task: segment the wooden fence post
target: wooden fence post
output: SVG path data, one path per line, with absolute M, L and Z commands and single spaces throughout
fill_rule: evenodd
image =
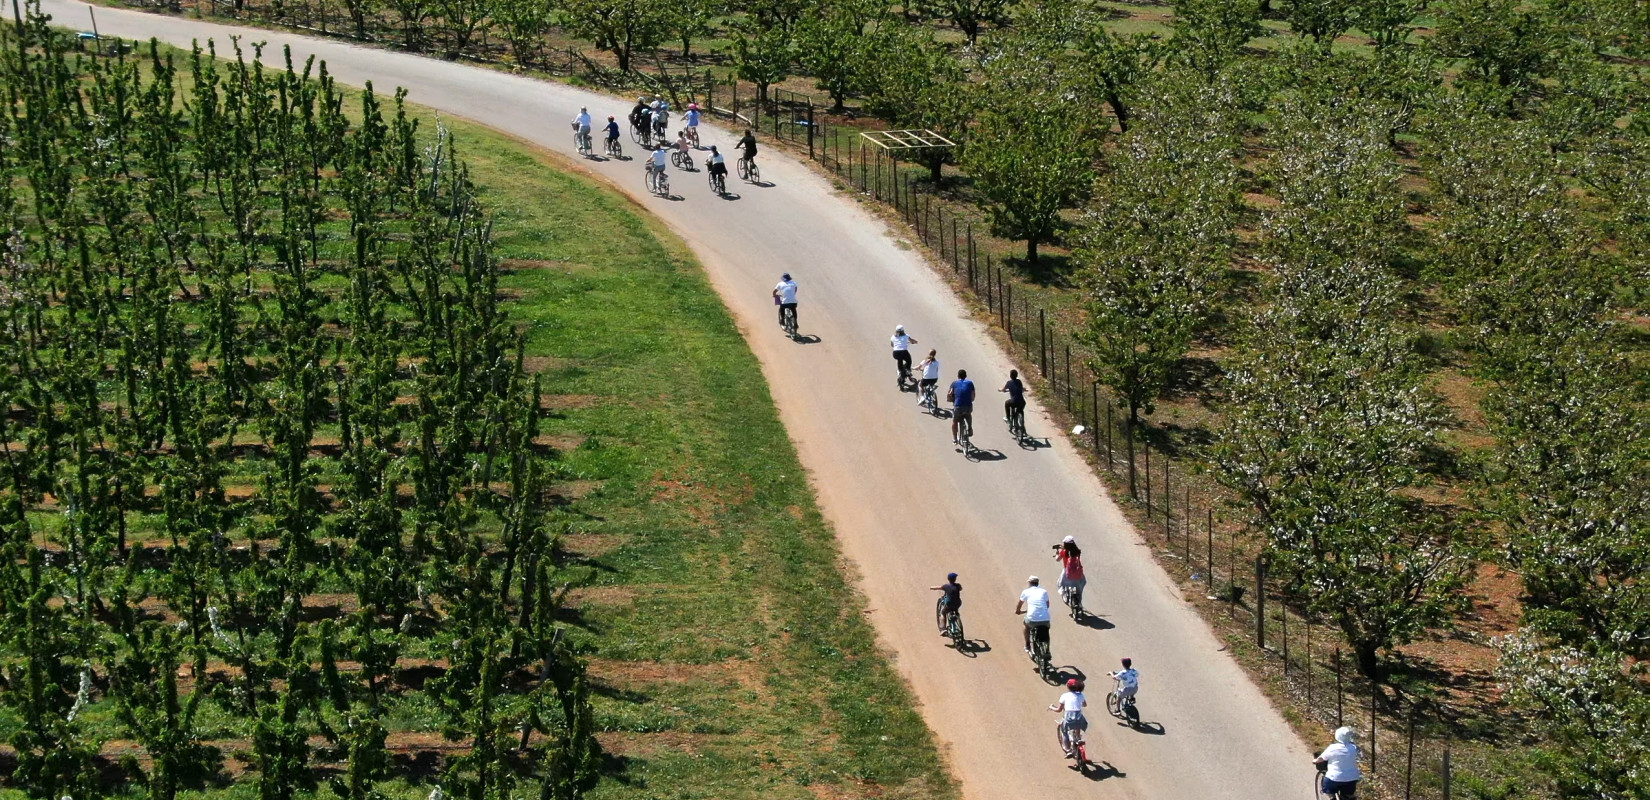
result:
M 1264 554 L 1257 554 L 1256 558 L 1255 573 L 1256 633 L 1257 645 L 1261 650 L 1265 650 L 1265 584 L 1266 570 Z

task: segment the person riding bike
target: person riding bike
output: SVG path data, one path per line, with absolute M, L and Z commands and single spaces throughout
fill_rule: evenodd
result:
M 1087 704 L 1083 680 L 1071 677 L 1066 683 L 1067 691 L 1061 694 L 1057 702 L 1049 706 L 1049 710 L 1062 713 L 1062 718 L 1057 724 L 1057 735 L 1067 758 L 1077 756 L 1072 742 L 1071 733 L 1075 731 L 1086 731 L 1088 723 L 1083 711 Z
M 609 146 L 620 138 L 620 129 L 614 118 L 616 117 L 610 115 L 607 119 L 607 123 L 604 129 L 606 136 L 606 140 Z
M 667 131 L 669 115 L 669 110 L 668 103 L 661 99 L 655 102 L 651 115 L 654 133 L 656 137 L 663 138 Z
M 753 163 L 757 153 L 757 143 L 753 133 L 750 129 L 746 129 L 743 137 L 737 142 L 736 147 L 743 150 L 742 160 Z
M 931 587 L 931 590 L 940 591 L 942 595 L 936 614 L 936 619 L 941 635 L 947 634 L 946 613 L 960 612 L 962 586 L 957 582 L 958 574 L 953 572 L 947 574 L 947 582 L 939 586 Z
M 690 103 L 684 118 L 687 134 L 696 147 L 699 141 L 698 129 L 701 119 L 701 113 L 697 103 Z
M 576 132 L 577 138 L 581 146 L 584 146 L 590 136 L 592 125 L 592 119 L 586 107 L 581 107 L 580 111 L 572 121 L 572 126 Z
M 1021 594 L 1015 610 L 1016 615 L 1023 615 L 1025 653 L 1030 654 L 1032 650 L 1032 637 L 1035 630 L 1041 629 L 1041 635 L 1046 638 L 1051 621 L 1049 593 L 1039 585 L 1040 581 L 1037 576 L 1029 576 L 1027 588 Z
M 1118 698 L 1120 707 L 1127 704 L 1137 694 L 1139 677 L 1137 672 L 1132 666 L 1132 660 L 1126 657 L 1121 659 L 1121 670 L 1109 674 L 1118 683 L 1115 692 Z
M 918 386 L 918 405 L 923 405 L 929 390 L 936 386 L 940 375 L 940 367 L 935 349 L 931 349 L 924 360 L 918 365 L 921 375 Z
M 1361 778 L 1361 772 L 1358 765 L 1359 749 L 1356 744 L 1356 733 L 1351 727 L 1341 727 L 1335 731 L 1335 743 L 1328 746 L 1314 761 L 1322 775 L 1321 792 L 1333 800 L 1355 800 L 1357 785 Z
M 645 97 L 640 97 L 630 113 L 629 120 L 632 126 L 644 132 L 650 130 L 651 109 Z
M 712 145 L 710 149 L 711 153 L 708 159 L 708 169 L 711 174 L 720 176 L 724 181 L 727 174 L 727 169 L 724 158 L 715 145 Z
M 1016 412 L 1023 413 L 1026 403 L 1024 397 L 1024 386 L 1019 377 L 1017 369 L 1011 369 L 1009 379 L 999 391 L 1001 393 L 1006 393 L 1010 396 L 1005 402 L 1005 414 L 1004 421 L 1009 423 L 1014 417 Z
M 665 175 L 666 168 L 668 160 L 668 155 L 663 143 L 659 142 L 655 146 L 654 152 L 647 162 L 646 168 L 649 173 L 654 173 L 661 177 Z
M 691 147 L 686 131 L 682 129 L 679 133 L 676 143 L 676 148 L 683 158 L 688 158 Z
M 911 369 L 911 357 L 909 349 L 910 345 L 918 343 L 916 339 L 907 335 L 903 325 L 897 325 L 890 341 L 893 357 L 896 362 L 898 375 L 902 388 L 904 382 L 909 376 Z
M 972 406 L 975 396 L 975 387 L 972 381 L 968 379 L 966 370 L 958 369 L 957 378 L 950 386 L 947 398 L 953 405 L 952 425 L 953 444 L 960 443 L 959 434 L 961 424 L 966 423 L 971 427 Z
M 1062 543 L 1052 546 L 1055 551 L 1054 557 L 1061 562 L 1062 570 L 1060 585 L 1062 592 L 1069 588 L 1073 590 L 1073 604 L 1081 608 L 1081 600 L 1087 583 L 1081 558 L 1081 551 L 1072 536 L 1066 536 Z
M 797 295 L 798 287 L 789 273 L 784 273 L 780 282 L 774 288 L 772 294 L 777 299 L 779 306 L 779 325 L 784 328 L 787 309 L 791 312 L 792 318 L 799 322 L 799 318 L 796 314 L 797 304 Z

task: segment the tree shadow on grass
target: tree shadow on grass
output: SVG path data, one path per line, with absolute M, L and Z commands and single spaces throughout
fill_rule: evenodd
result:
M 1028 282 L 1043 288 L 1071 289 L 1078 285 L 1075 277 L 1076 263 L 1069 255 L 1042 253 L 1035 263 L 1029 262 L 1023 256 L 1007 260 L 1009 264 Z

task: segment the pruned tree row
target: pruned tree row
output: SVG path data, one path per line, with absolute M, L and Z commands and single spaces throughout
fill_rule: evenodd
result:
M 522 338 L 501 307 L 487 218 L 444 131 L 422 137 L 397 96 L 386 106 L 369 87 L 352 111 L 321 63 L 266 65 L 257 49 L 220 63 L 209 46 L 178 62 L 153 44 L 144 58 L 72 56 L 40 17 L 6 30 L 0 72 L 8 107 L 0 119 L 0 225 L 6 240 L 0 276 L 0 705 L 12 720 L 13 784 L 36 796 L 91 798 L 111 792 L 110 765 L 158 799 L 219 779 L 228 749 L 244 750 L 262 798 L 288 798 L 317 787 L 322 763 L 342 765 L 329 784 L 338 795 L 366 799 L 390 773 L 391 717 L 408 704 L 441 709 L 445 733 L 465 753 L 443 763 L 446 793 L 481 800 L 532 785 L 546 798 L 577 797 L 594 773 L 591 714 L 581 661 L 558 633 L 557 532 L 545 515 L 554 461 L 536 446 L 541 387 L 523 368 Z M 413 657 L 436 674 L 418 686 L 402 679 Z M 112 738 L 129 742 L 141 756 L 118 760 L 104 751 Z

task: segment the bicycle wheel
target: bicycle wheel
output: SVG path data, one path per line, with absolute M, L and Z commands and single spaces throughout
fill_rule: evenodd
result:
M 1088 763 L 1088 758 L 1086 752 L 1086 742 L 1081 731 L 1076 733 L 1076 756 L 1080 767 Z
M 737 169 L 738 177 L 742 180 L 749 180 L 749 171 L 751 164 L 748 160 L 742 158 L 737 161 Z
M 669 196 L 670 192 L 668 177 L 662 173 L 659 175 L 658 186 L 658 193 L 663 196 Z
M 748 170 L 749 174 L 749 181 L 752 183 L 761 183 L 759 168 L 753 162 Z
M 1106 706 L 1109 714 L 1115 717 L 1121 717 L 1122 713 L 1120 705 L 1120 699 L 1115 691 L 1107 694 L 1106 701 Z
M 634 125 L 630 125 L 630 134 L 633 142 L 640 144 L 641 140 L 641 133 L 639 128 Z
M 960 648 L 964 645 L 965 639 L 964 631 L 959 612 L 953 612 L 949 615 L 948 626 L 948 632 L 955 645 Z
M 1040 640 L 1035 649 L 1039 674 L 1048 674 L 1051 662 L 1051 655 L 1049 643 L 1045 640 Z

